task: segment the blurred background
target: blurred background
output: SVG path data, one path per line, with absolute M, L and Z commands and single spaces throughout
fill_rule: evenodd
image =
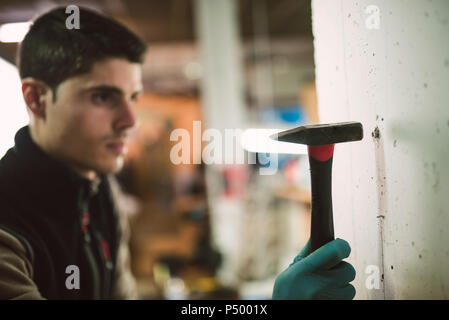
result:
M 143 70 L 144 93 L 138 102 L 137 110 L 141 125 L 130 146 L 124 169 L 116 176 L 123 188 L 122 209 L 129 214 L 132 230 L 130 245 L 133 270 L 142 299 L 270 299 L 275 276 L 289 264 L 308 239 L 310 218 L 310 190 L 307 159 L 303 152 L 279 154 L 278 169 L 274 175 L 260 175 L 260 164 L 172 164 L 169 153 L 176 142 L 170 140 L 173 129 L 184 128 L 193 140 L 193 121 L 201 121 L 202 129 L 285 129 L 307 123 L 318 123 L 314 73 L 314 58 L 310 0 L 105 0 L 101 1 L 77 1 L 76 5 L 88 7 L 118 20 L 142 37 L 148 44 L 149 48 Z M 20 88 L 20 81 L 14 64 L 20 29 L 13 25 L 12 30 L 4 27 L 11 23 L 25 22 L 56 6 L 73 4 L 69 1 L 29 0 L 24 1 L 0 0 L 0 86 L 2 101 L 0 108 L 0 152 L 1 156 L 12 146 L 15 132 L 28 121 Z M 269 150 L 255 150 L 251 145 L 242 146 L 247 156 L 266 157 Z M 191 160 L 201 155 L 201 150 L 192 149 Z

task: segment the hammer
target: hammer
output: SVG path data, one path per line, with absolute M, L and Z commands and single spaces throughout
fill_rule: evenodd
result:
M 308 145 L 308 152 L 311 175 L 311 192 L 312 196 L 311 213 L 311 227 L 310 244 L 312 252 L 334 239 L 333 213 L 332 206 L 332 188 L 331 184 L 334 144 L 342 142 L 357 141 L 363 139 L 363 128 L 361 123 L 357 122 L 343 122 L 341 123 L 309 125 L 303 126 L 288 130 L 272 135 L 271 138 L 279 141 L 304 144 Z

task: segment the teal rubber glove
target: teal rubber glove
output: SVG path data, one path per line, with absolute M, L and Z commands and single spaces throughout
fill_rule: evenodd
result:
M 310 240 L 286 270 L 283 271 L 276 279 L 273 291 L 272 299 L 294 299 L 299 300 L 322 299 L 349 300 L 353 299 L 355 295 L 355 288 L 349 283 L 355 279 L 356 272 L 352 265 L 341 260 L 349 256 L 351 249 L 348 243 L 344 240 L 338 238 L 310 253 Z

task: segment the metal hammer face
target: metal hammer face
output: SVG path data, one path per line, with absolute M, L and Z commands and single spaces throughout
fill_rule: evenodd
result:
M 308 125 L 281 132 L 272 136 L 272 138 L 280 141 L 304 144 L 311 146 L 328 145 L 337 143 L 362 140 L 363 136 L 363 131 L 362 124 L 358 122 L 341 122 L 343 123 L 326 124 Z
M 279 141 L 304 144 L 308 145 L 308 149 L 311 177 L 311 191 L 312 195 L 311 218 L 311 227 L 310 240 L 311 250 L 314 251 L 334 239 L 331 180 L 332 174 L 332 165 L 334 146 L 335 143 L 354 141 L 363 139 L 363 131 L 362 124 L 358 122 L 342 122 L 344 123 L 309 125 L 304 126 L 281 132 L 270 137 Z

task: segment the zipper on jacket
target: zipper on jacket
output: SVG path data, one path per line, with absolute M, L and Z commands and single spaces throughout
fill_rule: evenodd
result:
M 93 299 L 101 299 L 101 293 L 100 289 L 101 285 L 100 280 L 100 271 L 97 264 L 92 248 L 92 239 L 89 231 L 90 219 L 89 214 L 87 210 L 83 210 L 83 213 L 81 219 L 81 227 L 83 234 L 83 241 L 84 251 L 86 255 L 87 261 L 89 265 L 91 270 L 93 291 Z
M 110 251 L 109 243 L 103 238 L 100 232 L 96 231 L 94 232 L 97 242 L 97 248 L 102 261 L 104 267 L 103 280 L 103 291 L 105 300 L 110 298 L 109 294 L 111 287 L 111 277 L 113 269 L 113 265 L 111 256 Z

